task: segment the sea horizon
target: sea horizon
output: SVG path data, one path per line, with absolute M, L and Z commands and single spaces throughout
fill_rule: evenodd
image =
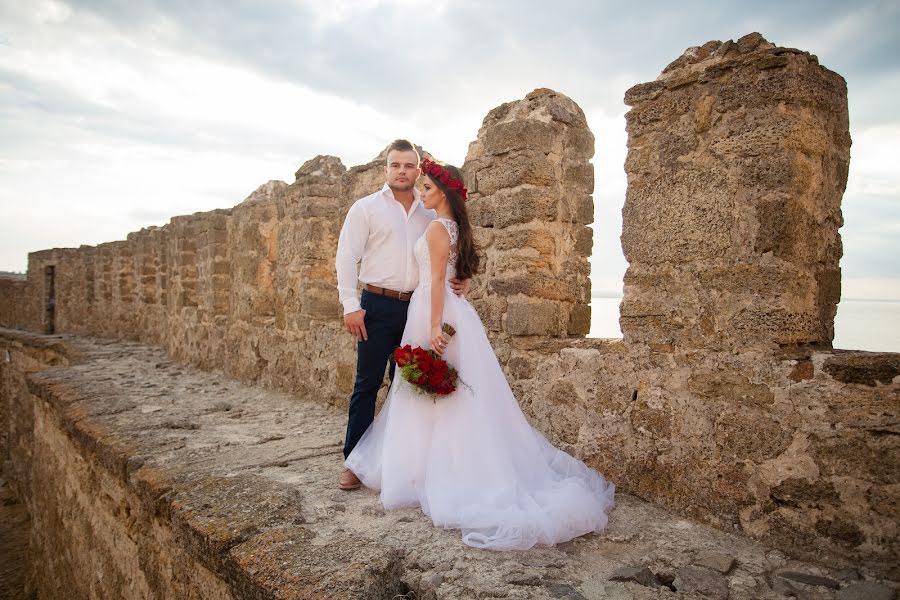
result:
M 835 335 L 832 345 L 834 349 L 880 352 L 900 352 L 900 299 L 890 298 L 844 298 L 839 302 L 835 319 Z M 591 326 L 588 338 L 623 338 L 619 323 L 619 305 L 623 296 L 601 292 L 592 295 L 591 308 Z

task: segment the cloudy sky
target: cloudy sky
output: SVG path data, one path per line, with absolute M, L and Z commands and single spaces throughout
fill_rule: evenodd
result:
M 653 78 L 688 47 L 758 31 L 776 44 L 808 50 L 848 80 L 853 145 L 850 179 L 844 202 L 844 298 L 900 298 L 900 105 L 900 1 L 847 2 L 644 2 L 485 0 L 129 0 L 0 0 L 0 270 L 24 271 L 28 251 L 111 241 L 148 225 L 162 225 L 172 216 L 234 205 L 267 180 L 293 181 L 293 171 L 318 153 L 338 155 L 348 167 L 369 161 L 394 137 L 408 137 L 447 161 L 461 164 L 486 112 L 500 103 L 520 98 L 536 87 L 550 87 L 568 95 L 581 105 L 597 138 L 594 290 L 601 293 L 619 293 L 626 264 L 619 245 L 620 213 L 625 191 L 624 90 Z

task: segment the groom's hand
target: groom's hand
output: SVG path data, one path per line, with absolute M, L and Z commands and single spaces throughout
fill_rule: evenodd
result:
M 471 279 L 460 280 L 456 278 L 450 278 L 449 280 L 452 290 L 457 296 L 461 297 L 465 295 L 470 289 Z
M 348 332 L 356 337 L 358 341 L 367 341 L 367 333 L 364 321 L 365 309 L 360 309 L 360 310 L 345 314 L 344 317 L 345 326 Z

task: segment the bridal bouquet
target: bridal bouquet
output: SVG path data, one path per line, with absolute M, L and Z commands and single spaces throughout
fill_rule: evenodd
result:
M 403 378 L 415 387 L 423 392 L 439 396 L 451 394 L 455 390 L 458 379 L 457 370 L 451 366 L 436 353 L 432 350 L 426 350 L 420 347 L 413 348 L 408 344 L 402 347 L 398 347 L 394 352 L 394 358 Z M 445 323 L 441 326 L 443 333 L 448 337 L 452 337 L 455 333 L 453 327 Z

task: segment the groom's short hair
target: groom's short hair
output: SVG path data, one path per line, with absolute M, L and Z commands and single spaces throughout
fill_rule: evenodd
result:
M 420 156 L 414 145 L 409 141 L 405 139 L 396 139 L 389 145 L 387 151 L 388 156 L 392 151 L 411 151 L 415 153 L 417 157 L 417 164 L 418 164 Z

